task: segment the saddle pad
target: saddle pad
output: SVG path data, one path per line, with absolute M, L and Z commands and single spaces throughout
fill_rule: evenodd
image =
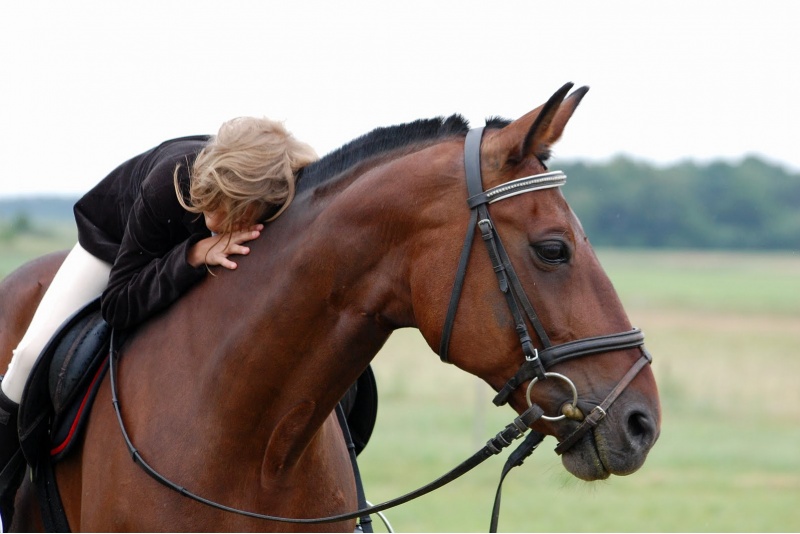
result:
M 373 432 L 377 417 L 378 401 L 377 385 L 374 373 L 370 364 L 350 388 L 340 402 L 346 416 L 346 421 L 356 450 L 356 454 L 360 454 L 366 446 Z

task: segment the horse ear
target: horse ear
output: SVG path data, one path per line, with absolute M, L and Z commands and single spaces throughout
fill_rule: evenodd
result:
M 586 86 L 579 88 L 566 98 L 566 96 L 574 84 L 567 83 L 554 93 L 546 103 L 513 122 L 501 130 L 494 136 L 489 144 L 493 145 L 490 150 L 495 150 L 506 154 L 506 162 L 519 163 L 534 155 L 544 162 L 549 156 L 550 147 L 560 138 L 566 125 L 583 97 L 590 90 Z
M 530 128 L 521 146 L 519 155 L 520 161 L 525 159 L 531 155 L 535 155 L 544 161 L 548 158 L 551 145 L 559 140 L 567 123 L 589 88 L 585 86 L 580 88 L 564 99 L 573 84 L 568 83 L 553 95 L 543 107 Z

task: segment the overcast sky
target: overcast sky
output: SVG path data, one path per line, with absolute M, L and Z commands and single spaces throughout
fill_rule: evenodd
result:
M 800 3 L 785 1 L 554 2 L 485 0 L 343 1 L 151 1 L 119 2 L 103 1 L 3 2 L 0 13 L 0 197 L 37 193 L 81 194 L 121 162 L 167 138 L 197 133 L 214 133 L 222 121 L 246 114 L 282 119 L 296 136 L 311 143 L 321 155 L 374 128 L 424 118 L 462 112 L 474 125 L 493 115 L 515 118 L 539 105 L 567 80 L 592 87 L 555 150 L 555 158 L 604 160 L 621 153 L 664 165 L 687 159 L 705 162 L 717 158 L 735 161 L 750 153 L 799 171 L 800 79 Z

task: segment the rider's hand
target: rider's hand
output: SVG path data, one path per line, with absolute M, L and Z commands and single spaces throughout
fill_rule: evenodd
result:
M 220 265 L 228 269 L 237 269 L 237 264 L 228 258 L 232 255 L 247 255 L 251 250 L 242 244 L 260 237 L 260 233 L 264 226 L 260 224 L 256 224 L 245 230 L 211 236 L 197 242 L 189 249 L 187 260 L 192 267 Z

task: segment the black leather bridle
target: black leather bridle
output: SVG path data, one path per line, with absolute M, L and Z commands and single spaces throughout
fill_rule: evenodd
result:
M 577 409 L 577 391 L 572 381 L 563 375 L 547 371 L 554 365 L 583 356 L 639 347 L 642 355 L 607 397 L 585 417 L 573 414 L 573 418 L 582 418 L 582 423 L 555 448 L 558 454 L 564 453 L 604 418 L 609 407 L 638 374 L 653 359 L 644 347 L 644 335 L 639 329 L 613 334 L 581 339 L 554 346 L 525 292 L 492 221 L 488 208 L 489 204 L 517 195 L 562 186 L 566 181 L 566 175 L 558 170 L 517 179 L 485 191 L 482 184 L 480 150 L 484 127 L 469 130 L 465 143 L 465 166 L 468 195 L 467 203 L 471 211 L 470 219 L 457 270 L 441 338 L 439 354 L 443 361 L 448 362 L 449 344 L 463 286 L 476 228 L 480 230 L 501 290 L 512 316 L 525 360 L 517 372 L 498 393 L 492 402 L 499 406 L 505 404 L 514 390 L 530 379 L 526 397 L 530 406 L 530 389 L 537 382 L 554 376 L 567 382 L 574 393 L 573 409 Z M 539 340 L 541 349 L 534 347 L 526 322 L 526 315 Z M 558 420 L 566 416 L 542 416 L 543 419 Z

